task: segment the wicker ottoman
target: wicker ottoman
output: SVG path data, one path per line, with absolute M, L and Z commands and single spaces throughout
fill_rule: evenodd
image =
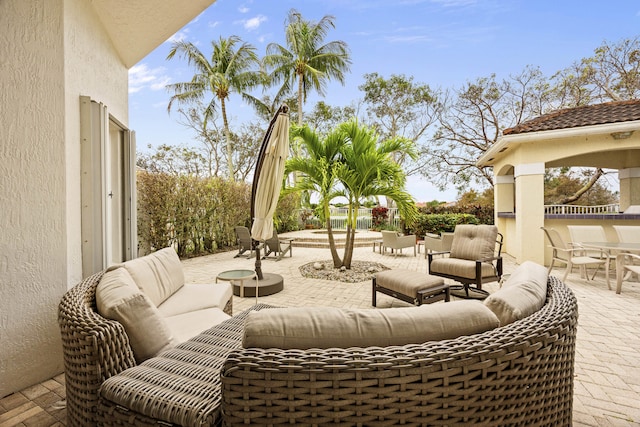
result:
M 381 292 L 404 301 L 418 306 L 427 303 L 431 303 L 443 300 L 448 302 L 450 298 L 449 285 L 445 284 L 443 278 L 429 275 L 429 274 L 408 270 L 400 269 L 384 270 L 376 274 L 372 280 L 372 305 L 376 308 L 376 292 Z

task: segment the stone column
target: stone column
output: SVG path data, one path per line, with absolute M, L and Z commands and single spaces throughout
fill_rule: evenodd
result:
M 545 163 L 529 163 L 515 166 L 515 209 L 516 225 L 515 242 L 511 242 L 510 246 L 515 249 L 514 254 L 518 263 L 529 260 L 540 264 L 544 264 L 544 232 L 540 229 L 544 224 L 544 181 Z
M 619 169 L 620 197 L 620 211 L 624 212 L 630 205 L 640 205 L 640 168 Z

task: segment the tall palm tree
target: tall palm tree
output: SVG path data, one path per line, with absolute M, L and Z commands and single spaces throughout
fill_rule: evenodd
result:
M 397 138 L 381 141 L 373 129 L 358 125 L 357 121 L 353 120 L 339 126 L 338 130 L 343 136 L 346 143 L 342 145 L 340 166 L 336 172 L 349 202 L 347 221 L 347 233 L 343 263 L 345 267 L 350 268 L 352 259 L 358 210 L 363 202 L 371 197 L 385 196 L 395 202 L 402 217 L 407 221 L 411 221 L 416 213 L 415 203 L 411 195 L 405 190 L 406 176 L 403 170 L 394 160 L 394 154 L 399 152 L 415 158 L 416 154 L 413 142 L 404 138 Z
M 297 10 L 291 9 L 287 17 L 285 33 L 286 47 L 273 42 L 267 46 L 266 55 L 263 61 L 269 74 L 269 79 L 273 85 L 282 84 L 275 99 L 283 99 L 297 87 L 298 105 L 298 125 L 302 127 L 302 106 L 311 90 L 315 90 L 322 95 L 329 80 L 335 79 L 344 85 L 345 73 L 349 71 L 351 62 L 347 44 L 343 41 L 323 42 L 331 28 L 335 28 L 333 16 L 326 15 L 318 22 L 306 21 Z
M 218 100 L 220 104 L 226 142 L 226 156 L 229 180 L 235 180 L 235 173 L 233 161 L 233 145 L 230 133 L 226 108 L 226 101 L 234 91 L 239 94 L 246 100 L 249 96 L 246 91 L 262 83 L 258 60 L 255 47 L 242 41 L 237 35 L 228 38 L 220 37 L 218 41 L 212 41 L 212 54 L 210 60 L 192 43 L 182 41 L 174 42 L 166 60 L 170 60 L 177 54 L 195 68 L 196 72 L 191 81 L 171 84 L 166 87 L 173 94 L 168 105 L 169 112 L 174 102 L 187 104 L 201 101 L 209 91 L 213 95 L 205 110 L 204 123 L 205 129 L 207 120 L 212 116 Z
M 294 126 L 291 130 L 291 137 L 297 144 L 304 146 L 308 157 L 295 156 L 288 160 L 285 170 L 285 174 L 293 172 L 301 172 L 301 178 L 295 181 L 293 187 L 286 188 L 286 192 L 314 192 L 318 194 L 323 218 L 326 224 L 333 262 L 336 269 L 343 264 L 337 252 L 330 219 L 330 201 L 343 193 L 337 188 L 338 182 L 336 174 L 341 146 L 345 141 L 339 133 L 334 133 L 321 140 L 316 132 L 305 125 L 304 127 Z

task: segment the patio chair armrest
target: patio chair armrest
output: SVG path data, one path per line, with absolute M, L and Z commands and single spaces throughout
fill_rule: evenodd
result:
M 484 262 L 488 262 L 496 260 L 501 260 L 502 258 L 502 256 L 496 256 L 492 257 L 476 260 L 476 262 L 480 262 L 480 263 Z
M 427 254 L 428 260 L 428 272 L 430 272 L 431 266 L 431 264 L 434 258 L 434 256 L 443 256 L 451 253 L 449 252 L 451 251 L 442 251 L 438 252 L 430 252 Z
M 632 253 L 624 252 L 623 252 L 616 255 L 616 262 L 624 262 L 625 257 L 626 258 L 630 258 L 640 260 L 640 255 Z
M 503 270 L 503 260 L 502 256 L 496 256 L 492 257 L 474 261 L 476 264 L 476 277 L 482 277 L 482 264 L 492 261 L 497 261 L 496 265 L 494 266 L 497 276 L 502 276 Z

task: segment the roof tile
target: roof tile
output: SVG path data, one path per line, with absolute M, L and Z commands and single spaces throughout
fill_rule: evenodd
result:
M 505 129 L 502 135 L 509 135 L 540 131 L 554 130 L 594 125 L 640 120 L 640 100 L 625 100 L 605 103 L 558 110 L 538 117 L 520 124 L 514 127 Z

